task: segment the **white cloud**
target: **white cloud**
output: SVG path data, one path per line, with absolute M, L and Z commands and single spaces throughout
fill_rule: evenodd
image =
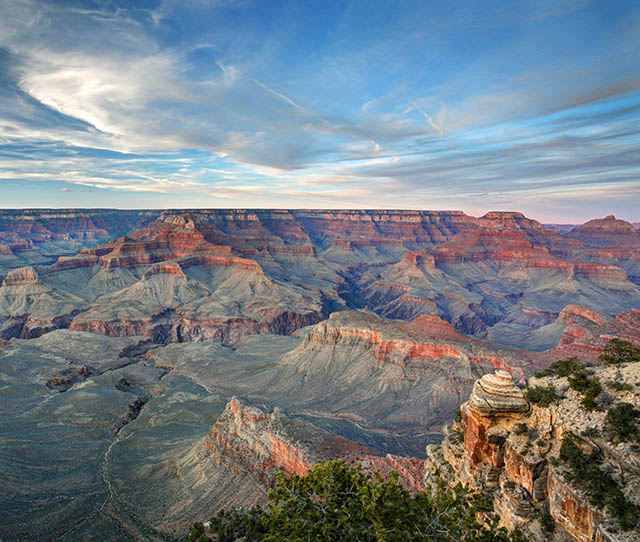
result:
M 404 113 L 408 113 L 414 109 L 416 110 L 424 116 L 430 126 L 440 134 L 440 136 L 444 136 L 445 132 L 443 128 L 439 125 L 435 123 L 431 116 L 424 111 L 416 102 L 412 101 L 411 103 L 412 107 L 406 109 Z

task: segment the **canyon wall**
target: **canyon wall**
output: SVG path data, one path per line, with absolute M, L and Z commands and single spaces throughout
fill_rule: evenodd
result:
M 638 540 L 640 529 L 635 519 L 635 527 L 622 526 L 605 501 L 595 502 L 567 463 L 563 442 L 569 438 L 585 454 L 597 453 L 598 461 L 590 459 L 601 471 L 610 475 L 625 498 L 630 500 L 632 508 L 640 505 L 639 481 L 640 449 L 630 441 L 623 441 L 611 434 L 605 407 L 589 410 L 584 407 L 581 394 L 569 387 L 566 377 L 550 376 L 530 379 L 529 386 L 552 386 L 560 396 L 548 406 L 528 403 L 522 390 L 514 385 L 508 373 L 498 371 L 484 376 L 476 382 L 468 400 L 461 406 L 460 417 L 447 428 L 442 444 L 428 446 L 425 470 L 425 483 L 434 484 L 439 477 L 452 486 L 459 482 L 488 494 L 502 525 L 510 529 L 520 529 L 537 541 L 572 540 L 579 542 L 627 541 Z M 609 407 L 623 403 L 640 406 L 640 363 L 631 363 L 624 366 L 595 368 L 591 373 L 603 383 L 618 382 L 617 388 L 607 387 Z

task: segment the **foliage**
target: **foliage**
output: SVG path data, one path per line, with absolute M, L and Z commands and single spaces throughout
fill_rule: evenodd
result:
M 462 421 L 462 414 L 460 409 L 459 409 L 455 411 L 454 416 L 454 421 L 457 423 L 461 423 Z
M 599 380 L 595 376 L 591 376 L 585 366 L 575 357 L 571 357 L 552 363 L 548 368 L 543 371 L 536 373 L 536 377 L 552 376 L 567 377 L 571 388 L 579 392 L 583 395 L 582 404 L 587 410 L 594 410 L 598 405 L 596 398 L 602 393 L 602 386 Z
M 202 522 L 196 522 L 190 526 L 188 534 L 186 540 L 188 542 L 210 542 L 213 540 L 205 534 L 205 530 L 204 526 Z
M 526 399 L 531 403 L 538 404 L 543 407 L 548 407 L 553 403 L 558 401 L 563 398 L 557 393 L 556 389 L 553 385 L 549 384 L 545 386 L 535 386 L 527 388 L 525 394 Z
M 211 530 L 216 533 L 216 537 L 217 542 L 233 542 L 243 537 L 247 540 L 256 541 L 262 540 L 265 532 L 263 522 L 264 511 L 259 508 L 253 508 L 248 511 L 242 509 L 230 511 L 220 510 L 218 514 L 211 519 Z
M 599 434 L 598 428 L 594 426 L 590 426 L 583 430 L 581 434 L 586 437 L 590 438 L 594 438 L 598 436 Z
M 539 378 L 550 376 L 566 377 L 582 370 L 584 370 L 584 365 L 575 357 L 570 357 L 554 362 L 545 370 L 535 373 L 535 376 Z
M 616 381 L 608 381 L 606 384 L 608 388 L 618 391 L 633 391 L 633 387 L 628 383 L 623 383 Z
M 556 527 L 554 519 L 548 511 L 546 511 L 541 515 L 540 520 L 541 528 L 546 535 L 552 535 Z
M 598 358 L 606 364 L 618 364 L 625 363 L 640 362 L 640 348 L 628 341 L 616 338 L 613 338 L 605 348 L 604 353 Z
M 211 522 L 212 532 L 223 542 L 244 536 L 246 540 L 269 542 L 282 541 L 332 540 L 351 541 L 379 541 L 398 542 L 406 540 L 425 541 L 524 542 L 524 538 L 518 532 L 512 533 L 497 527 L 497 520 L 492 514 L 492 499 L 485 494 L 468 492 L 460 486 L 451 489 L 440 483 L 431 496 L 423 492 L 412 496 L 399 482 L 395 472 L 386 481 L 377 472 L 372 476 L 359 467 L 353 468 L 339 460 L 318 464 L 304 476 L 278 474 L 275 486 L 269 493 L 269 505 L 267 510 L 239 511 L 225 514 L 219 513 Z M 489 516 L 488 524 L 480 524 L 477 518 L 479 513 Z
M 528 439 L 532 441 L 536 440 L 539 435 L 538 430 L 534 427 L 530 427 L 525 423 L 517 423 L 514 428 L 514 433 L 519 436 L 526 435 Z
M 640 415 L 640 411 L 635 408 L 631 403 L 622 402 L 609 409 L 606 418 L 606 426 L 613 435 L 623 441 L 628 441 L 639 436 L 639 431 L 638 426 L 635 419 Z
M 514 433 L 517 435 L 525 435 L 527 432 L 529 428 L 527 424 L 522 422 L 517 424 L 516 424 L 514 428 Z
M 449 437 L 450 441 L 456 444 L 462 444 L 464 440 L 464 434 L 462 429 L 456 428 L 451 428 L 449 433 Z
M 560 458 L 569 468 L 568 478 L 588 494 L 592 505 L 597 506 L 605 505 L 610 514 L 620 522 L 621 527 L 625 530 L 633 529 L 638 523 L 638 509 L 624 495 L 613 478 L 609 473 L 602 470 L 600 466 L 603 459 L 601 452 L 597 451 L 587 454 L 581 451 L 575 436 L 571 435 L 564 437 L 560 452 Z
M 597 397 L 603 390 L 602 386 L 598 378 L 594 376 L 589 376 L 589 373 L 584 368 L 581 370 L 568 377 L 570 387 L 583 395 L 582 404 L 586 409 L 590 411 L 595 409 L 597 405 L 596 400 Z

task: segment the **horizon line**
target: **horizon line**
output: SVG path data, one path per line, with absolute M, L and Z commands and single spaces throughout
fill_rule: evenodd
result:
M 527 215 L 523 211 L 507 210 L 490 210 L 478 216 L 469 213 L 462 209 L 391 208 L 336 208 L 282 207 L 155 207 L 144 208 L 140 207 L 133 208 L 113 207 L 0 207 L 0 213 L 4 211 L 44 211 L 49 210 L 54 211 L 129 211 L 133 212 L 150 211 L 183 211 L 188 212 L 209 211 L 313 211 L 326 212 L 330 211 L 351 212 L 373 211 L 378 212 L 424 212 L 447 213 L 460 213 L 473 218 L 481 218 L 490 213 L 519 214 L 528 219 L 537 221 L 542 224 L 553 225 L 576 225 L 583 224 L 591 220 L 602 219 L 611 215 L 617 220 L 621 220 L 633 224 L 640 223 L 640 217 L 628 220 L 616 217 L 614 213 L 609 213 L 601 217 L 595 217 L 583 222 L 542 221 Z

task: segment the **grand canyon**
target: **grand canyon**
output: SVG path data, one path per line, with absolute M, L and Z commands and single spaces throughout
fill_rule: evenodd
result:
M 504 526 L 524 528 L 541 540 L 609 541 L 638 539 L 639 530 L 621 531 L 545 456 L 565 436 L 605 422 L 601 413 L 578 415 L 581 408 L 573 390 L 556 406 L 529 405 L 521 391 L 528 383 L 555 381 L 535 375 L 557 360 L 576 357 L 612 381 L 624 381 L 612 399 L 640 406 L 640 376 L 635 363 L 618 370 L 602 367 L 599 358 L 613 338 L 640 346 L 640 229 L 634 224 L 608 216 L 573 225 L 543 224 L 518 212 L 490 212 L 476 218 L 461 211 L 213 209 L 171 210 L 0 210 L 0 487 L 1 540 L 180 540 L 192 522 L 206 519 L 218 510 L 263 504 L 277 472 L 304 474 L 319 460 L 338 459 L 386 474 L 395 470 L 406 488 L 421 492 L 434 476 L 496 490 L 496 506 Z M 597 441 L 628 499 L 639 506 L 637 448 Z M 557 525 L 553 535 L 541 535 L 535 510 L 546 509 Z M 515 426 L 525 422 L 537 433 L 530 446 Z

